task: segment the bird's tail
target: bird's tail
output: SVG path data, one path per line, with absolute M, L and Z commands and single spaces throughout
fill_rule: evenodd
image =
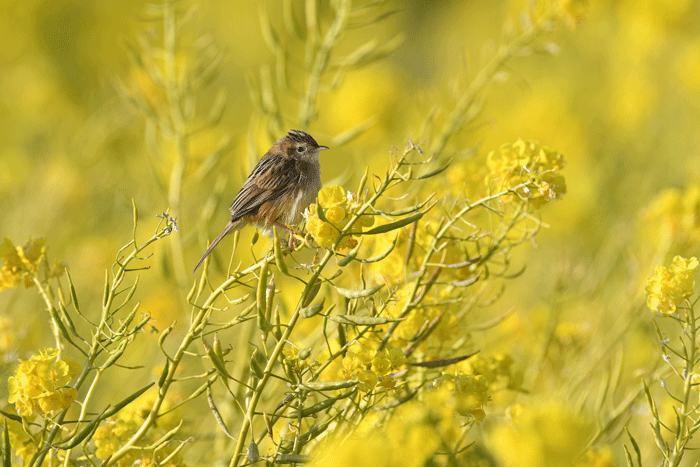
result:
M 193 271 L 193 275 L 197 269 L 206 258 L 224 237 L 238 226 L 237 222 L 230 221 L 223 230 L 213 241 L 203 254 L 197 263 Z

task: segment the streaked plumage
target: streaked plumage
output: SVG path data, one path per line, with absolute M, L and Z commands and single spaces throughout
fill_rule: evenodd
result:
M 274 224 L 294 224 L 298 221 L 302 212 L 316 197 L 321 186 L 318 152 L 329 148 L 320 145 L 308 134 L 297 130 L 290 130 L 284 137 L 276 141 L 268 152 L 261 158 L 245 181 L 242 188 L 235 197 L 230 207 L 231 219 L 225 228 L 214 240 L 202 256 L 195 267 L 193 273 L 213 249 L 227 234 L 248 224 L 254 224 L 268 234 Z

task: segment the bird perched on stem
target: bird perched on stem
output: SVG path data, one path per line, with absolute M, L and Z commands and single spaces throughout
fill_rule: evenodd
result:
M 315 199 L 321 187 L 320 173 L 319 152 L 329 147 L 321 146 L 307 133 L 291 129 L 284 137 L 276 141 L 255 166 L 231 204 L 230 209 L 232 215 L 231 219 L 224 229 L 214 240 L 204 253 L 194 268 L 193 273 L 223 238 L 229 233 L 251 224 L 263 229 L 264 233 L 269 234 L 275 225 L 289 231 L 291 236 L 294 231 L 287 225 L 296 223 L 304 209 Z

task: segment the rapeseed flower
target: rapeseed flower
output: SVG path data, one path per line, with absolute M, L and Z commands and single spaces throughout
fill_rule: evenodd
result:
M 36 413 L 46 414 L 67 408 L 76 397 L 76 389 L 67 386 L 70 381 L 80 373 L 81 369 L 77 362 L 69 357 L 58 358 L 58 350 L 47 348 L 34 355 L 27 361 L 20 361 L 13 374 L 8 380 L 9 395 L 8 402 L 15 404 L 15 409 L 20 416 L 30 418 Z
M 655 270 L 654 275 L 647 280 L 646 287 L 647 304 L 650 309 L 666 316 L 670 316 L 674 314 L 681 303 L 692 295 L 694 291 L 695 279 L 698 267 L 700 264 L 696 258 L 685 259 L 680 256 L 675 256 L 669 269 L 663 266 L 657 266 Z
M 565 164 L 562 154 L 536 142 L 519 139 L 513 143 L 505 144 L 487 155 L 487 165 L 490 171 L 490 175 L 486 177 L 486 183 L 496 191 L 503 191 L 517 188 L 516 192 L 521 198 L 530 200 L 535 207 L 539 207 L 550 200 L 559 199 L 566 193 L 566 186 L 565 179 L 560 173 Z M 514 196 L 510 195 L 500 198 L 505 202 L 512 200 Z

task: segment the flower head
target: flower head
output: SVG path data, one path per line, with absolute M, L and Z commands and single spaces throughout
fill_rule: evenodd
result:
M 493 188 L 499 191 L 515 189 L 520 197 L 528 199 L 537 207 L 551 200 L 558 199 L 566 192 L 566 185 L 564 177 L 559 173 L 564 166 L 564 158 L 560 153 L 553 150 L 536 142 L 519 139 L 514 143 L 502 145 L 499 149 L 491 152 L 487 157 L 487 165 L 490 171 L 490 175 L 486 177 L 486 182 Z M 513 196 L 503 196 L 502 200 L 507 201 L 512 200 Z
M 65 357 L 58 359 L 58 350 L 47 348 L 34 355 L 27 361 L 21 361 L 8 381 L 9 394 L 8 403 L 14 403 L 18 415 L 25 417 L 32 417 L 35 412 L 45 414 L 67 408 L 76 397 L 76 389 L 67 386 L 70 381 L 80 373 L 80 367 L 71 357 Z
M 294 372 L 301 373 L 305 370 L 310 369 L 314 369 L 319 366 L 319 362 L 316 360 L 310 357 L 310 349 L 305 348 L 303 344 L 297 342 L 296 344 L 287 346 L 283 349 L 284 361 Z
M 677 306 L 692 295 L 694 291 L 695 279 L 698 267 L 700 264 L 696 258 L 685 259 L 680 256 L 675 256 L 669 269 L 663 266 L 657 266 L 655 270 L 654 275 L 647 280 L 646 287 L 647 305 L 652 311 L 656 311 L 668 317 L 677 311 Z
M 30 239 L 23 247 L 15 246 L 9 238 L 5 238 L 0 245 L 0 259 L 4 260 L 3 266 L 0 269 L 0 289 L 17 287 L 23 280 L 26 288 L 33 284 L 32 276 L 37 273 L 39 265 L 43 259 L 46 251 L 46 238 Z
M 359 205 L 351 192 L 347 192 L 339 184 L 328 187 L 323 187 L 318 194 L 318 204 L 311 204 L 304 213 L 307 223 L 307 229 L 312 234 L 319 246 L 326 248 L 331 248 L 336 240 L 341 230 L 343 230 Z M 352 232 L 357 233 L 361 232 L 362 227 L 370 227 L 373 223 L 373 219 L 369 216 L 362 216 L 353 227 Z M 357 244 L 357 240 L 351 234 L 343 238 L 337 246 L 338 250 L 354 248 Z

